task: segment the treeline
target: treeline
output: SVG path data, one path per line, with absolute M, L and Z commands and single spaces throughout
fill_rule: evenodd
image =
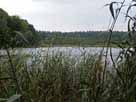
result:
M 54 32 L 44 31 L 40 31 L 38 32 L 41 37 L 41 45 L 43 45 L 43 46 L 47 44 L 50 44 L 54 46 L 58 45 L 62 46 L 60 45 L 71 45 L 88 46 L 104 46 L 104 44 L 106 41 L 109 35 L 109 32 L 107 31 L 94 31 L 78 32 Z M 120 43 L 128 39 L 128 35 L 127 32 L 123 32 L 115 31 L 112 36 L 111 43 L 113 44 Z
M 37 31 L 32 24 L 29 24 L 27 20 L 22 19 L 18 16 L 9 16 L 7 12 L 6 12 L 2 9 L 0 9 L 0 48 L 17 47 L 28 47 L 53 46 L 103 46 L 106 40 L 109 35 L 109 32 L 105 31 L 95 31 L 77 32 L 59 32 L 41 31 Z M 125 40 L 128 39 L 128 34 L 125 32 L 120 32 L 117 31 L 113 32 L 112 38 L 111 40 L 112 44 L 119 43 L 120 43 Z

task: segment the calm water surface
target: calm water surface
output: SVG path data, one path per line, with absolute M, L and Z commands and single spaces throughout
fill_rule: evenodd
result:
M 103 60 L 106 54 L 106 49 L 108 48 L 96 47 L 84 47 L 86 48 L 80 47 L 52 47 L 48 48 L 46 47 L 44 48 L 21 48 L 15 49 L 12 51 L 10 52 L 14 55 L 24 55 L 24 54 L 32 56 L 35 55 L 33 56 L 37 55 L 36 56 L 44 57 L 48 55 L 53 55 L 62 53 L 60 54 L 71 57 L 77 59 L 75 60 L 79 60 L 83 55 L 99 55 L 103 50 L 102 56 L 103 54 Z M 112 48 L 112 54 L 115 61 L 117 57 L 118 56 L 120 51 L 122 50 L 118 48 Z M 112 63 L 110 57 L 110 50 L 108 53 L 108 58 L 109 62 L 107 63 L 111 64 Z M 6 55 L 6 51 L 4 50 L 0 50 L 0 55 Z
M 103 57 L 106 53 L 106 48 L 103 49 L 102 47 L 84 47 L 86 48 L 80 47 L 52 47 L 48 48 L 47 47 L 43 48 L 21 48 L 15 49 L 12 51 L 10 52 L 15 55 L 18 54 L 26 54 L 30 55 L 34 54 L 37 55 L 39 54 L 45 56 L 43 55 L 50 54 L 54 54 L 61 53 L 65 55 L 76 56 L 81 56 L 83 54 L 89 54 L 91 55 L 98 54 L 102 53 L 100 52 L 103 51 Z M 114 57 L 118 56 L 118 55 L 121 50 L 122 49 L 116 48 L 112 48 L 112 53 Z M 4 50 L 0 50 L 0 55 L 6 55 L 6 51 Z M 110 50 L 108 53 L 109 56 L 110 52 Z

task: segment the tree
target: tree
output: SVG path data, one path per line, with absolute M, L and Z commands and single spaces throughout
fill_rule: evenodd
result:
M 22 47 L 27 46 L 25 47 L 38 45 L 39 36 L 38 35 L 35 29 L 32 25 L 27 22 L 27 20 L 22 19 L 18 16 L 9 16 L 4 10 L 0 9 L 0 48 L 10 47 L 14 48 L 15 47 Z M 27 44 L 25 43 L 29 43 L 29 45 Z

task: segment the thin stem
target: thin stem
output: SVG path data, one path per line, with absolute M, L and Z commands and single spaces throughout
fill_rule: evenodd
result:
M 103 79 L 102 86 L 104 84 L 105 76 L 105 74 L 107 66 L 107 62 L 108 54 L 110 43 L 112 37 L 113 31 L 114 28 L 120 13 L 123 6 L 125 2 L 125 0 L 123 0 L 123 1 L 119 9 L 119 11 L 116 16 L 112 24 L 111 25 L 110 29 L 109 30 L 110 34 L 108 38 L 107 45 L 106 53 L 105 60 L 104 68 L 103 75 Z
M 19 85 L 18 78 L 17 80 L 16 70 L 13 64 L 11 56 L 8 48 L 6 48 L 6 50 L 8 57 L 11 68 L 10 70 L 11 70 L 12 77 L 16 85 L 17 91 L 18 93 L 22 93 L 21 89 Z

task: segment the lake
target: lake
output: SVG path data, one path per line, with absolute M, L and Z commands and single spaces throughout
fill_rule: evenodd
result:
M 96 54 L 100 54 L 103 49 L 103 57 L 106 53 L 106 49 L 108 48 L 96 47 L 47 47 L 49 48 L 45 47 L 43 48 L 19 48 L 12 50 L 9 51 L 14 55 L 19 54 L 23 55 L 21 54 L 26 54 L 30 55 L 35 54 L 35 55 L 40 54 L 44 56 L 45 55 L 48 53 L 48 54 L 52 54 L 63 53 L 64 55 L 75 56 L 73 57 L 77 56 L 81 56 L 83 54 L 89 54 L 93 55 Z M 114 57 L 118 56 L 118 55 L 121 50 L 120 48 L 112 48 L 112 53 Z M 6 51 L 4 50 L 0 50 L 0 55 L 6 55 Z M 108 51 L 108 55 L 110 55 L 110 51 Z
M 79 60 L 82 56 L 87 55 L 98 55 L 102 52 L 100 51 L 103 51 L 103 58 L 104 60 L 106 53 L 106 49 L 108 48 L 96 47 L 84 47 L 86 48 L 82 47 L 48 47 L 50 48 L 44 47 L 46 48 L 18 48 L 11 51 L 11 50 L 9 51 L 13 54 L 11 55 L 22 55 L 26 54 L 24 55 L 37 56 L 44 57 L 48 55 L 53 55 L 60 54 L 60 53 L 66 56 L 71 57 L 77 60 Z M 114 60 L 116 59 L 119 54 L 119 52 L 122 50 L 119 48 L 112 48 L 112 53 Z M 108 62 L 111 66 L 112 61 L 111 63 L 110 55 L 110 51 L 108 51 Z M 6 55 L 6 51 L 4 50 L 0 50 L 0 55 Z M 35 59 L 34 56 L 33 59 Z

